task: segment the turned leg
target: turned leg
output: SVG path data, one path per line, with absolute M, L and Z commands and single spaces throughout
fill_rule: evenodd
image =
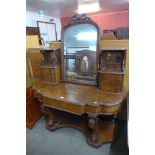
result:
M 88 117 L 89 118 L 88 123 L 89 128 L 92 130 L 91 138 L 89 139 L 93 142 L 96 142 L 98 138 L 97 131 L 97 126 L 98 116 L 93 114 L 89 114 Z

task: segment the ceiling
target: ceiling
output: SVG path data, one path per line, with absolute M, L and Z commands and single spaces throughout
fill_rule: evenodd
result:
M 28 11 L 35 12 L 39 13 L 39 11 L 44 11 L 45 14 L 54 17 L 59 17 L 57 18 L 67 17 L 71 16 L 75 14 L 78 8 L 78 4 L 84 3 L 98 1 L 96 0 L 27 0 L 26 3 L 27 12 Z M 125 11 L 129 10 L 129 0 L 99 0 L 101 10 L 95 13 L 107 13 L 116 12 Z

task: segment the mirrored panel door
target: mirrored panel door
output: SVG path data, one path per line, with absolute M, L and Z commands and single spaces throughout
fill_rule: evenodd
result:
M 77 24 L 69 27 L 64 30 L 63 37 L 64 44 L 63 45 L 63 51 L 64 67 L 63 74 L 64 80 L 74 82 L 90 84 L 96 84 L 96 62 L 97 48 L 98 34 L 96 26 L 92 24 L 86 23 L 82 24 Z

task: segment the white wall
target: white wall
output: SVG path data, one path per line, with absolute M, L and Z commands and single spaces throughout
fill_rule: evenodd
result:
M 49 16 L 44 15 L 41 19 L 39 16 L 39 13 L 35 13 L 27 11 L 26 12 L 26 26 L 35 27 L 37 27 L 37 21 L 41 21 L 50 22 L 50 19 L 54 19 L 53 23 L 54 22 L 56 24 L 57 38 L 59 41 L 61 38 L 61 20 L 58 18 L 56 18 Z

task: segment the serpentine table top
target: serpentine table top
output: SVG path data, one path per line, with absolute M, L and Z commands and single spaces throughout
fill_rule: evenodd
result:
M 44 83 L 40 81 L 36 81 L 33 85 L 33 88 L 35 96 L 36 97 L 46 105 L 49 106 L 64 110 L 64 107 L 66 111 L 72 112 L 71 108 L 72 109 L 74 109 L 73 112 L 76 113 L 81 114 L 86 113 L 93 112 L 97 113 L 112 112 L 112 114 L 117 113 L 120 108 L 120 104 L 124 99 L 124 93 L 112 93 L 104 92 L 100 90 L 96 86 L 79 84 L 67 83 L 63 82 L 59 84 L 55 85 L 47 84 L 49 83 Z M 76 108 L 77 109 L 81 107 L 87 107 L 84 111 L 84 108 L 80 113 L 80 109 L 75 111 Z M 73 106 L 68 109 L 66 109 L 65 103 L 68 106 Z M 98 110 L 92 108 L 103 107 Z M 64 103 L 64 106 L 62 106 L 62 103 Z M 108 111 L 109 108 L 110 111 Z

